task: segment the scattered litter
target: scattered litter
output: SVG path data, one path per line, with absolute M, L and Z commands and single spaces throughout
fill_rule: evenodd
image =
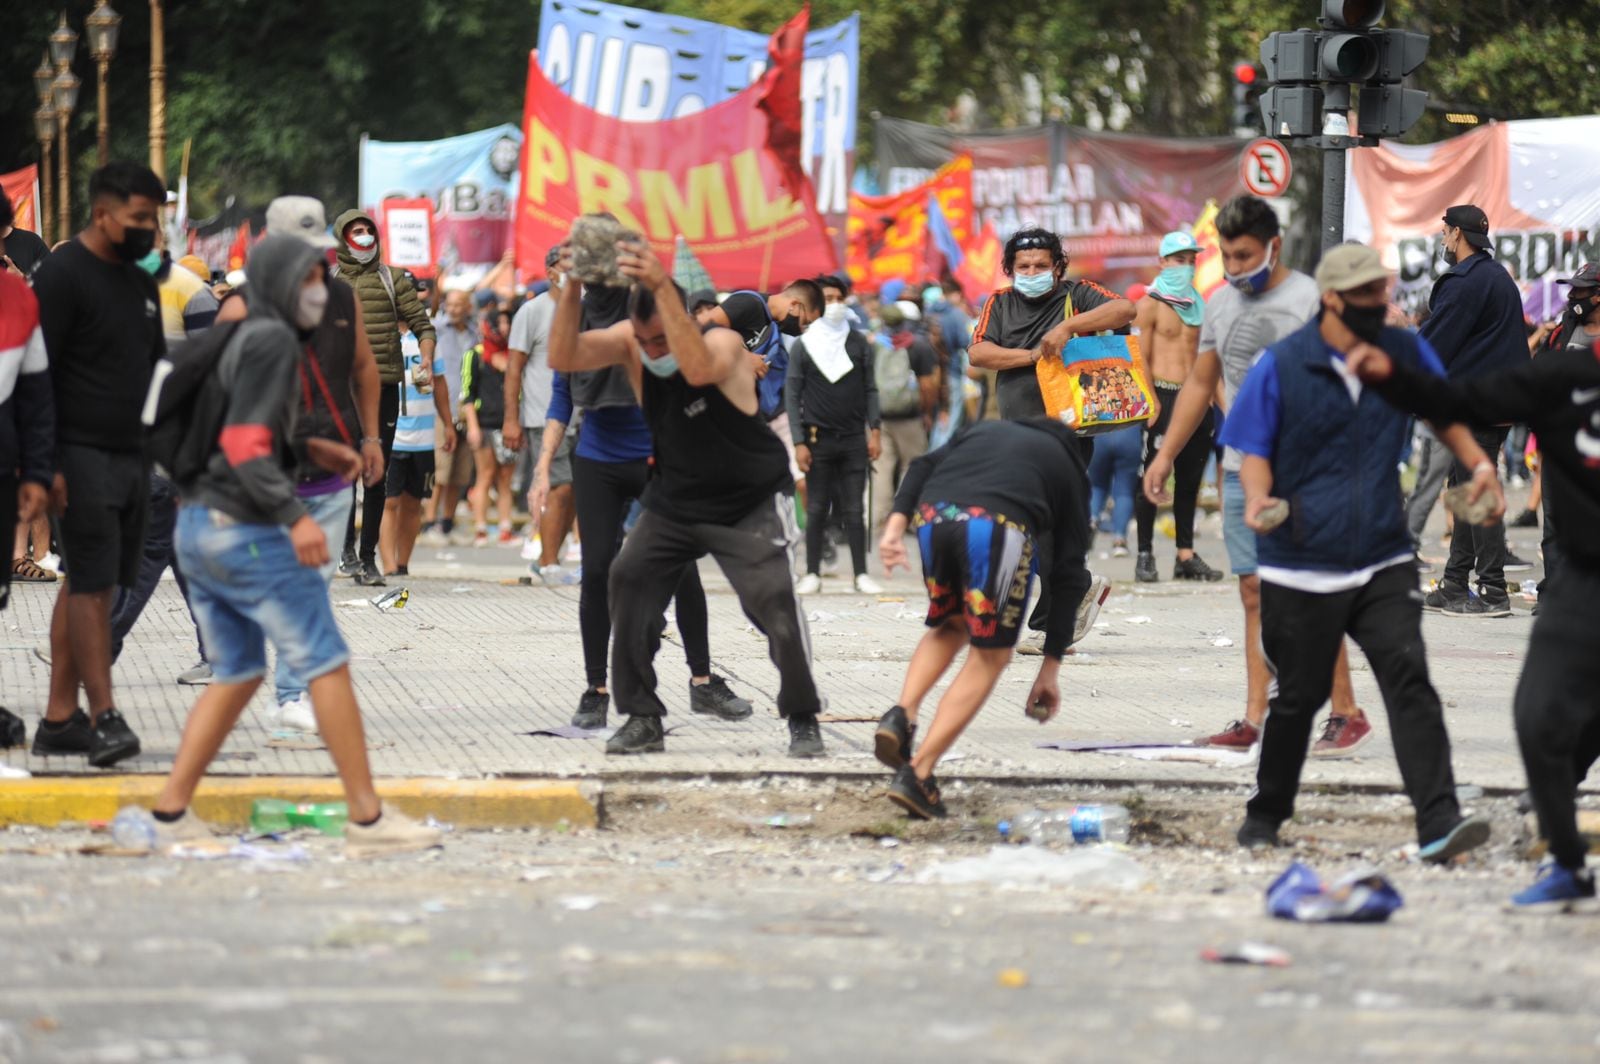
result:
M 1021 989 L 1027 987 L 1029 983 L 1029 976 L 1025 970 L 1017 968 L 1005 968 L 998 972 L 996 978 L 997 986 L 1008 989 Z
M 1458 802 L 1464 802 L 1482 799 L 1486 793 L 1481 786 L 1466 784 L 1456 786 L 1455 792 Z
M 814 823 L 814 817 L 808 814 L 778 814 L 768 817 L 744 817 L 739 819 L 752 826 L 776 828 L 785 828 L 809 826 Z
M 210 860 L 226 858 L 243 859 L 260 864 L 309 861 L 312 855 L 303 845 L 295 844 L 279 848 L 244 842 L 229 842 L 224 839 L 177 844 L 168 852 L 173 858 Z
M 1136 615 L 1125 618 L 1125 623 L 1132 625 L 1144 625 L 1152 623 L 1152 619 L 1148 616 L 1142 615 Z
M 875 723 L 881 719 L 877 715 L 861 715 L 840 713 L 838 714 L 819 714 L 816 719 L 821 723 Z
M 472 593 L 476 590 L 468 585 L 463 584 L 451 588 L 451 594 L 463 594 Z
M 901 844 L 901 840 L 893 836 L 883 836 L 878 839 L 880 848 L 896 848 Z
M 1216 747 L 1188 745 L 1170 745 L 1162 747 L 1147 747 L 1123 751 L 1127 756 L 1141 760 L 1196 763 L 1226 768 L 1235 767 L 1246 767 L 1256 763 L 1260 745 L 1253 747 L 1248 751 L 1239 751 Z
M 530 868 L 522 871 L 518 879 L 524 882 L 535 882 L 553 877 L 557 874 L 554 869 L 546 868 Z
M 1212 640 L 1211 645 L 1217 648 L 1232 648 L 1235 644 L 1231 639 L 1225 636 L 1221 636 Z
M 1147 882 L 1147 874 L 1134 859 L 1107 847 L 1092 847 L 1059 853 L 1033 846 L 994 846 L 986 855 L 941 862 L 925 868 L 916 877 L 917 882 L 950 885 L 982 884 L 1014 888 L 1065 886 L 1093 889 L 1133 890 Z
M 1400 894 L 1389 880 L 1375 869 L 1365 868 L 1346 875 L 1326 889 L 1312 868 L 1300 862 L 1294 862 L 1268 887 L 1267 896 L 1267 911 L 1277 918 L 1307 922 L 1384 922 L 1404 904 Z
M 1235 946 L 1220 950 L 1213 948 L 1202 950 L 1200 955 L 1201 959 L 1209 963 L 1250 965 L 1282 968 L 1290 966 L 1293 961 L 1289 953 L 1277 947 L 1255 942 L 1244 942 Z
M 1035 742 L 1036 749 L 1055 749 L 1070 752 L 1119 752 L 1140 748 L 1170 748 L 1173 744 L 1167 739 L 1136 740 L 1054 740 Z
M 894 620 L 921 620 L 925 619 L 925 613 L 915 610 L 906 608 L 896 609 Z
M 367 600 L 382 612 L 404 609 L 409 601 L 409 588 L 401 587 L 384 592 Z
M 810 624 L 825 624 L 839 619 L 838 615 L 822 610 L 814 610 L 809 613 L 807 618 Z
M 322 947 L 337 949 L 357 949 L 377 947 L 392 948 L 402 948 L 426 945 L 431 940 L 428 932 L 423 928 L 392 923 L 355 923 L 337 926 L 322 939 Z
M 881 595 L 876 599 L 880 603 L 902 603 L 906 601 L 905 596 L 893 595 Z

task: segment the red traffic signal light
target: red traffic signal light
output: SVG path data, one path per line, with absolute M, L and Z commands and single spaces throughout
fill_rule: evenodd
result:
M 1237 82 L 1244 85 L 1250 85 L 1255 82 L 1257 75 L 1255 66 L 1249 63 L 1241 62 L 1234 67 L 1234 75 Z

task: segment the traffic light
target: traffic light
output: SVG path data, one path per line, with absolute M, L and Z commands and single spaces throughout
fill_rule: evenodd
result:
M 1351 106 L 1351 89 L 1359 87 L 1358 133 L 1365 136 L 1396 136 L 1406 131 L 1422 116 L 1427 93 L 1401 88 L 1399 84 L 1425 60 L 1430 39 L 1425 34 L 1375 28 L 1387 9 L 1384 0 L 1324 0 L 1318 29 L 1301 29 L 1273 33 L 1261 44 L 1261 57 L 1270 87 L 1262 93 L 1260 107 L 1270 135 L 1295 137 L 1344 132 L 1344 116 Z
M 1259 120 L 1256 109 L 1251 98 L 1253 85 L 1257 77 L 1256 66 L 1242 61 L 1234 67 L 1232 126 L 1237 134 L 1248 136 L 1258 133 Z

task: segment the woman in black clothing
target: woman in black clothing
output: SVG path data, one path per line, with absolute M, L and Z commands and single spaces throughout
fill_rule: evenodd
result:
M 852 555 L 855 590 L 875 595 L 882 589 L 867 573 L 863 498 L 869 461 L 879 457 L 880 437 L 878 395 L 874 377 L 872 345 L 866 336 L 850 328 L 848 308 L 841 302 L 829 302 L 822 318 L 811 324 L 790 352 L 785 401 L 799 468 L 807 475 L 807 572 L 795 589 L 803 595 L 820 590 L 820 568 L 830 505 L 840 517 Z

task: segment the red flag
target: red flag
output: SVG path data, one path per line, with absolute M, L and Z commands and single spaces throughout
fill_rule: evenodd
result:
M 799 13 L 772 35 L 768 45 L 769 67 L 762 77 L 756 105 L 768 118 L 766 149 L 779 164 L 782 185 L 796 201 L 814 202 L 814 191 L 804 169 L 801 156 L 802 134 L 802 113 L 801 96 L 805 42 L 809 22 L 810 8 L 808 2 Z
M 953 272 L 968 299 L 975 304 L 985 296 L 1008 283 L 1002 268 L 1003 247 L 991 223 L 986 222 L 982 230 L 965 247 L 963 261 Z
M 228 256 L 228 272 L 245 267 L 251 245 L 251 236 L 249 222 L 241 222 L 234 241 L 230 248 Z

